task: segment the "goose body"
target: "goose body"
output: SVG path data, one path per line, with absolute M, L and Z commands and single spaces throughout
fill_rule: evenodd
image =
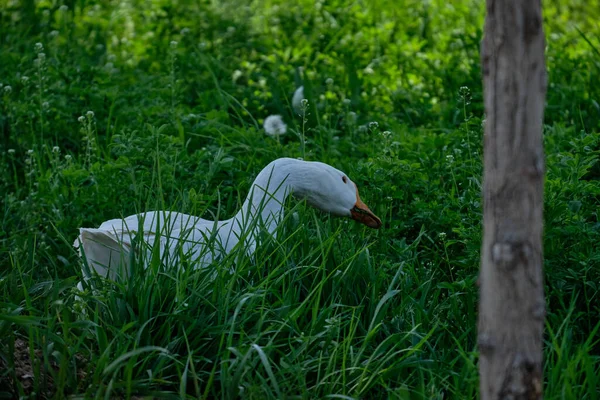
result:
M 258 174 L 242 207 L 230 220 L 213 221 L 177 212 L 165 211 L 154 211 L 106 221 L 97 228 L 80 228 L 80 233 L 74 244 L 86 258 L 88 266 L 101 276 L 114 280 L 128 276 L 129 266 L 134 241 L 138 239 L 149 255 L 159 253 L 161 258 L 168 257 L 175 261 L 184 254 L 186 260 L 197 268 L 205 267 L 217 258 L 227 254 L 241 241 L 248 255 L 255 251 L 258 232 L 265 230 L 273 235 L 283 216 L 285 198 L 290 194 L 299 199 L 306 199 L 309 204 L 333 215 L 352 218 L 372 228 L 379 229 L 381 222 L 360 199 L 356 185 L 342 172 L 327 164 L 287 158 L 280 158 L 270 163 Z M 89 277 L 85 270 L 84 277 Z

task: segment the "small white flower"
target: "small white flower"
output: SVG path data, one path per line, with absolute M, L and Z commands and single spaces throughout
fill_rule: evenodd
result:
M 279 136 L 285 134 L 287 129 L 287 125 L 283 121 L 282 117 L 279 115 L 270 115 L 265 119 L 263 124 L 266 134 L 270 136 Z
M 180 33 L 182 36 L 188 34 L 190 31 L 190 29 L 186 27 L 182 29 L 181 29 Z
M 177 47 L 178 43 L 178 42 L 173 40 L 173 41 L 170 42 L 170 46 L 173 50 L 174 49 Z
M 70 161 L 72 158 L 72 156 L 68 154 L 66 155 L 65 156 L 65 160 Z
M 49 102 L 45 101 L 47 102 L 43 102 L 42 104 L 42 108 L 47 109 L 49 108 Z
M 351 100 L 347 98 L 344 98 L 342 102 L 344 106 L 350 106 L 351 104 Z
M 327 78 L 326 81 L 326 85 L 329 86 L 333 85 L 334 82 L 332 78 Z
M 242 71 L 236 69 L 233 73 L 232 75 L 232 79 L 234 83 L 235 82 L 243 75 Z
M 31 155 L 35 152 L 34 151 L 33 149 L 29 149 L 27 152 L 28 155 Z
M 8 154 L 14 154 L 15 153 L 15 149 L 11 149 L 13 148 L 9 149 L 8 150 Z
M 375 121 L 368 123 L 368 126 L 370 130 L 374 130 L 378 129 L 379 126 L 377 122 Z
M 45 53 L 41 52 L 39 53 L 38 54 L 38 59 L 42 61 L 44 60 L 46 56 Z
M 78 120 L 80 123 L 84 123 L 85 122 L 85 118 L 84 116 L 80 116 L 79 118 L 78 116 Z
M 3 89 L 6 94 L 11 93 L 12 91 L 12 87 L 8 85 L 6 87 L 5 85 Z
M 94 117 L 94 112 L 92 111 L 87 111 L 86 113 L 87 117 L 91 119 L 92 118 Z
M 34 46 L 35 51 L 38 53 L 42 52 L 44 49 L 43 44 L 39 42 L 37 42 Z
M 349 111 L 347 118 L 348 118 L 348 122 L 352 124 L 355 124 L 357 120 L 357 117 L 356 113 L 351 111 L 350 113 Z
M 302 111 L 302 105 L 301 103 L 304 98 L 305 100 L 304 94 L 304 90 L 303 86 L 301 86 L 296 89 L 292 98 L 292 106 L 296 112 L 297 114 L 301 115 Z
M 59 31 L 58 30 L 54 30 L 49 33 L 49 37 L 53 38 L 59 35 Z
M 29 77 L 27 76 L 23 76 L 22 75 L 21 80 L 23 84 L 27 84 L 29 79 Z
M 61 5 L 59 8 L 60 11 L 64 12 L 68 10 L 70 8 L 66 5 Z
M 60 152 L 60 148 L 58 146 L 54 146 L 52 149 L 53 154 L 54 153 L 58 153 Z

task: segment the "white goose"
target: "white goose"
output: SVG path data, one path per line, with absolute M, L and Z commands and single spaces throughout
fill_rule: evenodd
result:
M 360 199 L 356 185 L 342 172 L 324 163 L 303 161 L 289 158 L 280 158 L 267 165 L 256 178 L 242 207 L 233 218 L 221 221 L 212 221 L 181 213 L 166 211 L 156 211 L 133 215 L 122 219 L 115 219 L 103 222 L 98 229 L 80 228 L 80 234 L 74 244 L 86 257 L 88 266 L 94 269 L 101 276 L 114 280 L 128 276 L 131 251 L 134 238 L 143 235 L 143 246 L 147 246 L 147 261 L 159 249 L 161 260 L 167 257 L 176 260 L 182 255 L 197 268 L 206 266 L 216 259 L 228 253 L 242 240 L 248 254 L 254 252 L 259 231 L 265 230 L 273 235 L 283 216 L 284 201 L 289 194 L 299 199 L 306 199 L 309 204 L 332 215 L 350 217 L 374 229 L 380 228 L 382 222 Z M 84 276 L 88 279 L 88 275 L 84 270 Z

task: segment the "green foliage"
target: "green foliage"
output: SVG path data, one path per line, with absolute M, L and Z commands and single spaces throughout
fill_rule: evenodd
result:
M 266 1 L 18 1 L 0 0 L 0 217 L 0 395 L 113 397 L 147 396 L 181 398 L 475 398 L 478 393 L 476 337 L 477 278 L 481 240 L 481 198 L 483 110 L 479 52 L 485 5 L 475 1 Z M 544 1 L 549 81 L 544 131 L 547 168 L 544 241 L 547 302 L 545 397 L 597 399 L 600 388 L 599 297 L 600 105 L 600 34 L 597 23 L 600 6 L 597 2 Z M 71 245 L 79 227 L 146 210 L 167 209 L 226 219 L 240 206 L 255 175 L 272 159 L 286 156 L 325 161 L 347 172 L 359 186 L 362 198 L 385 223 L 377 233 L 348 221 L 327 217 L 301 204 L 290 203 L 276 239 L 267 237 L 252 258 L 239 250 L 205 270 L 195 270 L 183 260 L 181 269 L 155 259 L 125 284 L 92 279 L 81 294 L 74 287 L 81 278 L 81 261 Z M 266 136 L 261 123 L 270 113 L 283 115 L 289 133 L 276 139 Z M 303 84 L 308 105 L 306 118 L 300 118 L 291 105 L 294 89 Z M 29 360 L 28 379 L 17 373 L 22 360 Z

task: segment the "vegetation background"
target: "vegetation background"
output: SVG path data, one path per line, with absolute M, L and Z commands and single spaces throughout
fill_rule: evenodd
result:
M 4 396 L 166 397 L 243 398 L 383 398 L 406 399 L 476 398 L 478 391 L 476 335 L 477 280 L 481 232 L 482 125 L 484 121 L 479 50 L 485 9 L 482 0 L 246 1 L 0 0 L 0 394 Z M 543 1 L 549 83 L 544 133 L 547 167 L 545 203 L 545 269 L 548 309 L 545 339 L 545 394 L 548 399 L 598 399 L 600 390 L 600 223 L 599 218 L 600 188 L 600 1 Z M 97 281 L 97 290 L 83 293 L 84 303 L 75 301 L 75 285 L 81 278 L 81 266 L 72 244 L 79 226 L 95 227 L 104 220 L 152 209 L 169 209 L 224 219 L 234 214 L 257 172 L 270 161 L 283 155 L 327 162 L 347 172 L 359 186 L 363 199 L 385 223 L 380 232 L 327 216 L 292 201 L 277 240 L 266 238 L 253 260 L 237 252 L 210 270 L 174 270 L 160 265 L 137 275 L 126 285 Z M 270 114 L 281 114 L 290 128 L 279 140 L 265 135 L 261 121 Z M 306 124 L 290 108 L 291 95 L 302 84 L 310 104 Z

